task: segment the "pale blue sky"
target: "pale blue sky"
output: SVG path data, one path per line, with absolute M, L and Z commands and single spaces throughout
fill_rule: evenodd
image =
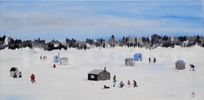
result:
M 5 34 L 16 38 L 31 39 L 39 37 L 48 40 L 55 38 L 64 40 L 66 36 L 67 37 L 72 37 L 80 39 L 83 39 L 88 37 L 92 38 L 103 37 L 109 37 L 112 33 L 119 37 L 124 35 L 129 36 L 143 36 L 150 35 L 154 33 L 165 35 L 194 35 L 192 34 L 204 35 L 204 0 L 145 0 L 117 1 L 119 0 L 105 1 L 98 0 L 90 1 L 83 0 L 81 1 L 70 1 L 65 0 L 61 1 L 39 0 L 36 1 L 32 0 L 17 1 L 11 0 L 4 1 L 0 1 L 0 33 L 1 35 Z

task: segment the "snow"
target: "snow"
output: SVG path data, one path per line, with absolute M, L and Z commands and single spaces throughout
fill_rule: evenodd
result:
M 39 49 L 30 49 L 26 48 L 17 50 L 13 50 L 5 49 L 0 51 L 0 100 L 58 100 L 62 99 L 65 100 L 69 99 L 74 100 L 151 100 L 204 100 L 204 64 L 203 60 L 204 56 L 204 48 L 196 46 L 191 48 L 183 48 L 179 47 L 173 48 L 162 48 L 160 47 L 156 49 L 150 50 L 142 48 L 132 48 L 120 47 L 105 49 L 94 48 L 86 51 L 82 50 L 71 49 L 58 51 L 58 50 L 52 51 L 46 51 Z M 87 73 L 94 69 L 104 69 L 105 66 L 110 73 L 111 71 L 111 80 L 107 81 L 87 81 Z M 125 67 L 125 58 L 132 58 L 136 52 L 143 54 L 143 62 L 136 62 L 135 67 Z M 60 65 L 58 63 L 56 68 L 52 68 L 53 64 L 53 57 L 59 53 L 64 57 L 68 57 L 69 60 L 68 65 Z M 20 79 L 16 79 L 9 77 L 9 71 L 11 67 L 18 67 L 22 72 L 23 77 Z M 128 80 L 132 81 L 136 80 L 139 87 L 135 88 L 126 86 L 123 88 L 118 87 L 120 81 L 123 81 L 126 85 Z M 180 59 L 185 61 L 187 65 L 185 70 L 175 70 L 175 62 Z M 148 57 L 157 57 L 157 64 L 148 63 Z M 117 87 L 112 87 L 112 79 L 113 75 L 117 75 Z M 30 76 L 33 72 L 36 76 L 36 83 L 32 84 L 30 81 Z M 189 64 L 193 64 L 196 66 L 195 71 L 190 71 Z M 48 60 L 40 60 L 40 55 L 47 55 Z M 103 89 L 103 85 L 107 85 L 111 87 L 110 89 Z M 195 96 L 193 99 L 191 95 L 195 91 Z

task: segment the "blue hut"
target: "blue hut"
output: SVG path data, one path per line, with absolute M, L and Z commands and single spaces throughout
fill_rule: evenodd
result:
M 134 58 L 135 61 L 142 61 L 142 54 L 140 53 L 135 53 Z
M 60 61 L 60 54 L 58 52 L 58 55 L 54 56 L 54 63 L 59 63 Z

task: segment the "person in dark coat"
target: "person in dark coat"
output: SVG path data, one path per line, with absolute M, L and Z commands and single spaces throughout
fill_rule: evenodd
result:
M 153 61 L 153 63 L 156 63 L 156 58 L 154 58 Z
M 113 78 L 113 86 L 114 88 L 117 81 L 116 78 L 116 75 L 114 75 Z
M 35 80 L 35 75 L 32 73 L 30 77 L 32 83 L 33 83 L 37 82 Z
M 191 64 L 190 65 L 190 71 L 195 71 L 194 67 L 195 69 L 195 65 Z
M 124 84 L 122 80 L 120 83 L 120 88 L 123 88 L 125 84 Z
M 22 74 L 20 70 L 19 74 L 19 78 L 22 78 Z
M 134 79 L 133 82 L 133 87 L 138 87 L 137 83 Z
M 110 87 L 106 85 L 104 85 L 104 89 L 109 89 Z
M 53 64 L 53 68 L 56 68 L 56 66 L 57 65 Z
M 149 56 L 149 63 L 151 63 L 151 58 Z

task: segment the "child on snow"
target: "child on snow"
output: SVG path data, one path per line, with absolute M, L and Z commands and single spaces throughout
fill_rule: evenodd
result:
M 190 71 L 195 71 L 194 67 L 195 68 L 196 67 L 192 64 L 190 64 Z
M 125 84 L 124 84 L 122 80 L 120 83 L 120 88 L 123 88 Z
M 131 84 L 129 80 L 128 79 L 127 86 L 130 87 L 131 85 Z
M 134 79 L 133 81 L 133 87 L 138 87 L 137 84 L 137 83 Z

